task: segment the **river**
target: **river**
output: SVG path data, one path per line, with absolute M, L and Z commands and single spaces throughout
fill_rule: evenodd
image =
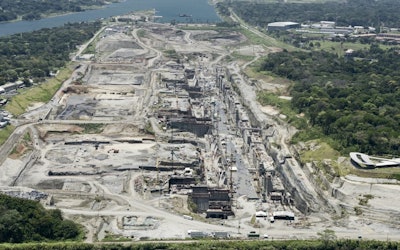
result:
M 194 22 L 198 23 L 215 22 L 220 21 L 213 7 L 208 2 L 208 0 L 126 0 L 123 2 L 110 4 L 100 9 L 90 10 L 83 12 L 74 13 L 31 21 L 19 21 L 0 24 L 0 37 L 9 35 L 38 30 L 44 28 L 49 28 L 61 26 L 66 23 L 83 22 L 92 21 L 113 16 L 127 14 L 135 11 L 155 9 L 157 16 L 163 16 L 157 21 L 167 23 L 176 20 L 176 22 Z M 186 15 L 186 17 L 181 17 L 178 15 Z

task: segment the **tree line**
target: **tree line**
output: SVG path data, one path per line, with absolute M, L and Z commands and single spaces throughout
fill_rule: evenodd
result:
M 43 17 L 43 15 L 55 14 L 69 12 L 78 12 L 83 11 L 88 8 L 98 6 L 102 6 L 106 4 L 111 1 L 99 0 L 56 0 L 58 1 L 50 0 L 0 0 L 0 22 L 7 21 L 12 21 L 20 18 L 23 20 L 32 20 L 39 19 Z
M 394 0 L 351 0 L 347 1 L 337 1 L 294 3 L 286 3 L 282 2 L 276 3 L 262 3 L 243 1 L 232 1 L 218 2 L 217 7 L 218 11 L 227 17 L 229 13 L 228 7 L 232 8 L 234 12 L 247 22 L 255 26 L 266 27 L 268 23 L 283 21 L 292 21 L 301 23 L 308 22 L 331 21 L 335 21 L 338 26 L 370 26 L 379 29 L 381 25 L 388 27 L 400 27 L 400 15 L 397 13 L 400 8 L 400 1 Z
M 81 232 L 80 226 L 72 221 L 63 219 L 61 211 L 59 209 L 49 210 L 45 210 L 39 202 L 30 200 L 12 197 L 4 194 L 0 194 L 0 242 L 16 243 L 36 241 L 56 241 L 73 240 L 77 239 Z
M 63 26 L 49 29 L 48 28 L 33 32 L 17 34 L 7 37 L 0 38 L 0 85 L 21 79 L 28 83 L 28 79 L 34 79 L 35 82 L 39 82 L 50 75 L 50 72 L 55 71 L 59 68 L 64 66 L 66 62 L 70 60 L 70 54 L 75 51 L 77 46 L 90 39 L 102 26 L 101 22 L 91 22 L 89 23 L 70 23 Z
M 291 90 L 292 98 L 291 105 L 297 112 L 306 114 L 311 125 L 320 128 L 323 133 L 338 142 L 335 148 L 342 152 L 357 151 L 378 155 L 387 154 L 397 155 L 400 149 L 400 92 L 400 59 L 398 47 L 384 50 L 374 43 L 370 48 L 354 52 L 351 57 L 339 57 L 335 54 L 324 51 L 316 51 L 308 52 L 300 51 L 290 52 L 286 51 L 270 54 L 259 69 L 296 81 Z
M 69 243 L 47 243 L 8 245 L 0 245 L 0 249 L 11 249 L 15 250 L 22 249 L 49 250 L 47 249 L 82 250 L 140 250 L 144 249 L 149 250 L 163 249 L 167 250 L 196 249 L 194 250 L 225 249 L 239 249 L 282 250 L 290 249 L 305 250 L 342 250 L 365 249 L 369 249 L 392 250 L 400 248 L 400 242 L 386 241 L 354 240 L 336 240 L 327 242 L 321 239 L 322 240 L 276 240 L 272 241 L 256 240 L 229 240 L 225 241 L 211 240 L 201 240 L 193 242 L 168 243 L 160 241 L 161 242 L 146 242 L 117 244 L 119 243 L 105 244 Z

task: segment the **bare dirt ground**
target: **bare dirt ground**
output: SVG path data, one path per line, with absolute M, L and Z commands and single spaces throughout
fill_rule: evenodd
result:
M 279 111 L 271 107 L 263 107 L 255 100 L 259 85 L 253 85 L 243 73 L 249 63 L 226 60 L 228 55 L 238 54 L 255 57 L 251 62 L 277 48 L 264 48 L 256 46 L 239 47 L 245 38 L 236 32 L 220 34 L 216 31 L 190 31 L 163 24 L 145 23 L 138 27 L 124 28 L 127 24 L 115 25 L 103 31 L 96 47 L 95 61 L 81 61 L 82 66 L 79 70 L 83 72 L 78 84 L 71 84 L 78 78 L 76 74 L 63 87 L 51 104 L 57 111 L 52 113 L 48 119 L 31 126 L 31 136 L 34 147 L 19 159 L 7 158 L 1 167 L 0 186 L 11 186 L 33 188 L 49 194 L 54 200 L 54 204 L 47 203 L 48 208 L 59 208 L 68 217 L 86 226 L 88 242 L 100 241 L 109 236 L 123 236 L 127 240 L 173 238 L 180 239 L 188 237 L 188 230 L 197 230 L 206 232 L 225 231 L 236 237 L 245 237 L 248 232 L 256 231 L 276 239 L 311 239 L 326 228 L 335 230 L 337 237 L 352 238 L 362 237 L 383 240 L 400 240 L 400 223 L 392 218 L 398 218 L 400 201 L 396 196 L 400 189 L 399 183 L 377 183 L 372 180 L 349 176 L 335 181 L 330 190 L 323 190 L 311 180 L 314 173 L 309 173 L 292 158 L 286 170 L 291 182 L 303 192 L 304 198 L 318 210 L 303 214 L 295 207 L 272 202 L 249 201 L 246 196 L 235 197 L 234 204 L 235 217 L 224 220 L 206 218 L 189 212 L 186 193 L 166 194 L 162 190 L 168 190 L 168 176 L 181 173 L 182 169 L 166 171 L 146 170 L 140 166 L 160 167 L 162 161 L 175 161 L 189 164 L 200 157 L 204 159 L 210 183 L 217 186 L 224 182 L 214 179 L 220 163 L 218 157 L 214 158 L 217 142 L 209 143 L 213 138 L 198 138 L 192 134 L 176 132 L 177 137 L 194 140 L 202 146 L 195 146 L 190 143 L 170 144 L 171 132 L 160 123 L 156 113 L 165 106 L 178 105 L 177 94 L 170 96 L 161 81 L 163 76 L 178 76 L 183 72 L 173 62 L 179 61 L 188 69 L 194 68 L 197 79 L 209 88 L 210 93 L 216 92 L 215 73 L 217 68 L 228 69 L 235 78 L 242 104 L 252 111 L 256 119 L 262 124 L 270 124 L 273 132 L 270 142 L 273 147 L 277 147 L 280 155 L 291 155 L 290 138 L 296 131 L 279 118 Z M 288 210 L 296 212 L 296 220 L 291 223 L 287 221 L 276 221 L 272 224 L 268 219 L 258 218 L 252 222 L 255 212 L 260 210 L 271 211 Z M 221 133 L 232 146 L 231 152 L 243 146 L 243 141 L 229 125 L 221 122 Z M 247 155 L 241 154 L 241 161 L 246 168 L 254 168 Z M 277 89 L 276 83 L 262 81 L 263 89 Z M 35 119 L 35 112 L 25 114 L 26 118 Z M 190 214 L 195 220 L 185 219 L 182 214 Z M 171 51 L 179 55 L 176 59 Z M 205 110 L 199 107 L 199 114 Z

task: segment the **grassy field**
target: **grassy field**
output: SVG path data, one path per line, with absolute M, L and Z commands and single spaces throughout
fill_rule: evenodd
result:
M 265 60 L 262 58 L 255 62 L 245 69 L 245 74 L 250 78 L 258 79 L 268 83 L 272 83 L 280 85 L 282 85 L 286 88 L 283 88 L 285 93 L 279 93 L 284 95 L 287 91 L 287 87 L 288 87 L 293 83 L 289 80 L 278 76 L 274 76 L 264 71 L 260 71 L 258 70 L 260 66 L 261 60 Z
M 247 62 L 248 62 L 254 59 L 254 56 L 250 55 L 246 55 L 240 54 L 241 53 L 234 51 L 236 52 L 231 53 L 230 56 L 236 60 Z
M 318 141 L 316 146 L 314 150 L 305 151 L 301 156 L 302 160 L 306 162 L 317 161 L 321 161 L 325 159 L 337 159 L 340 155 L 340 153 L 329 146 L 326 142 L 322 142 Z
M 243 28 L 239 31 L 250 40 L 244 44 L 247 44 L 262 45 L 266 47 L 278 47 L 283 49 L 287 49 L 289 51 L 297 50 L 296 48 L 290 45 L 271 37 L 263 33 L 266 36 L 260 36 L 246 29 Z
M 316 50 L 322 50 L 334 52 L 338 54 L 338 56 L 344 56 L 346 50 L 351 49 L 356 50 L 369 49 L 370 45 L 368 44 L 355 43 L 345 42 L 344 43 L 329 41 L 320 41 L 318 42 L 322 45 Z
M 342 171 L 345 173 L 356 175 L 361 177 L 372 178 L 380 178 L 391 179 L 395 179 L 400 181 L 400 168 L 397 167 L 387 168 L 366 169 L 362 169 L 356 168 L 352 165 L 349 162 L 349 164 L 341 166 Z
M 19 94 L 13 97 L 10 101 L 6 106 L 5 109 L 11 113 L 15 116 L 21 115 L 25 112 L 28 107 L 35 103 L 41 102 L 45 103 L 49 101 L 60 87 L 65 80 L 68 79 L 72 72 L 72 67 L 67 67 L 62 69 L 61 69 L 56 77 L 48 79 L 47 81 L 41 84 L 27 89 L 19 90 Z
M 1 145 L 5 142 L 15 129 L 15 127 L 11 125 L 8 125 L 7 127 L 0 129 L 0 145 Z
M 305 118 L 299 117 L 298 115 L 291 107 L 290 101 L 285 99 L 280 98 L 279 96 L 268 91 L 262 91 L 257 94 L 257 98 L 261 105 L 270 105 L 275 107 L 278 108 L 281 112 L 283 114 L 287 117 L 285 122 L 287 122 L 296 127 L 296 128 L 303 129 L 307 127 Z

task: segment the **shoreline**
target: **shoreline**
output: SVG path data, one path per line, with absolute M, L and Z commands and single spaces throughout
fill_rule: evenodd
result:
M 56 12 L 45 14 L 41 13 L 41 18 L 37 19 L 27 20 L 22 19 L 22 17 L 21 15 L 16 18 L 18 19 L 15 19 L 7 21 L 0 21 L 0 24 L 14 23 L 17 22 L 25 21 L 27 22 L 36 21 L 48 18 L 63 16 L 76 13 L 82 13 L 87 11 L 103 9 L 108 7 L 109 6 L 114 3 L 118 3 L 126 1 L 127 0 L 120 0 L 122 1 L 117 1 L 113 2 L 113 1 L 108 2 L 107 1 L 105 5 L 97 6 L 89 6 L 83 7 L 85 6 L 80 6 L 82 9 L 82 11 L 66 11 Z

